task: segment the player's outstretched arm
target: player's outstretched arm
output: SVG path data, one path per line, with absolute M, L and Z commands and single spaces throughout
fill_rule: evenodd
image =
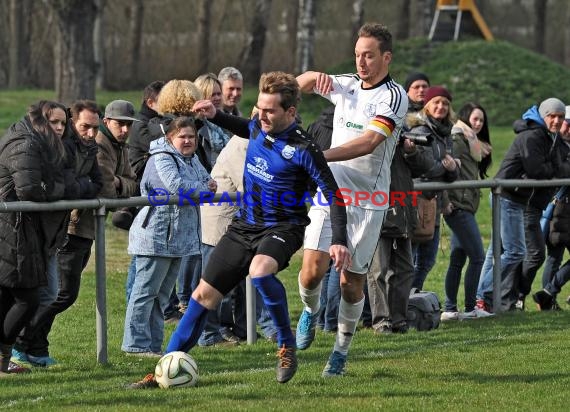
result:
M 319 94 L 324 95 L 328 94 L 333 90 L 332 83 L 332 79 L 329 75 L 325 73 L 312 71 L 308 71 L 296 77 L 302 92 L 310 93 L 316 90 Z

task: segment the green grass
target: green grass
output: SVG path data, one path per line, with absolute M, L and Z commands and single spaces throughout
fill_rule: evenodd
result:
M 275 382 L 275 346 L 265 341 L 233 348 L 194 349 L 190 352 L 199 365 L 200 381 L 196 388 L 172 390 L 128 391 L 124 386 L 154 369 L 155 360 L 126 357 L 120 350 L 125 310 L 124 285 L 129 258 L 126 253 L 127 233 L 109 226 L 106 233 L 109 365 L 103 366 L 96 363 L 95 303 L 95 279 L 92 259 L 85 273 L 78 302 L 57 319 L 50 337 L 51 353 L 60 363 L 50 369 L 34 369 L 32 374 L 7 378 L 0 381 L 0 409 L 15 410 L 155 410 L 182 409 L 216 411 L 230 408 L 234 410 L 310 410 L 314 411 L 375 410 L 431 411 L 448 410 L 474 411 L 483 410 L 567 410 L 567 393 L 570 377 L 564 356 L 569 340 L 570 310 L 556 313 L 537 312 L 531 304 L 525 313 L 507 313 L 496 318 L 443 324 L 437 330 L 423 333 L 412 331 L 405 335 L 377 336 L 367 329 L 358 330 L 349 355 L 348 375 L 341 379 L 323 380 L 320 375 L 333 344 L 334 335 L 319 332 L 311 349 L 299 353 L 299 369 L 293 380 L 283 386 Z M 292 321 L 295 325 L 301 310 L 296 281 L 300 262 L 298 254 L 289 268 L 279 275 L 287 290 Z M 443 299 L 443 281 L 448 259 L 448 231 L 444 230 L 441 252 L 436 266 L 427 278 L 426 289 L 434 291 Z M 493 172 L 512 138 L 511 130 L 494 128 L 492 133 L 496 158 Z M 478 218 L 487 245 L 491 226 L 488 202 L 482 200 Z M 568 285 L 559 296 L 564 297 L 570 292 Z M 174 328 L 167 325 L 166 340 Z M 464 298 L 460 288 L 460 305 Z

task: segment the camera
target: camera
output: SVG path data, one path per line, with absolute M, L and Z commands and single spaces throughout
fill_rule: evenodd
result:
M 431 144 L 431 139 L 429 134 L 421 133 L 416 133 L 408 131 L 401 133 L 401 139 L 405 138 L 410 140 L 415 144 L 417 145 L 428 146 Z

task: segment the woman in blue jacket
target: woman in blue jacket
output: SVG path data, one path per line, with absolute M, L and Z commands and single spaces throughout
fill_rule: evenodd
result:
M 160 356 L 164 332 L 163 308 L 167 305 L 170 294 L 175 284 L 182 256 L 200 253 L 200 234 L 199 205 L 182 206 L 172 204 L 161 206 L 145 206 L 137 215 L 129 231 L 129 254 L 136 255 L 136 274 L 132 292 L 127 307 L 122 348 L 125 352 L 143 356 Z M 141 183 L 141 196 L 150 196 L 154 194 L 176 195 L 183 193 L 215 192 L 216 185 L 194 154 L 197 147 L 197 133 L 193 118 L 179 117 L 170 123 L 165 136 L 151 142 L 149 159 L 145 169 Z

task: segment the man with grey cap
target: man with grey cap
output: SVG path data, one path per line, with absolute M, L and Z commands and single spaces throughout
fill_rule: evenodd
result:
M 97 158 L 103 179 L 104 184 L 98 196 L 106 198 L 128 197 L 132 196 L 136 191 L 137 186 L 136 181 L 136 176 L 132 170 L 129 161 L 126 143 L 132 123 L 138 121 L 135 117 L 135 110 L 133 104 L 124 100 L 114 100 L 107 105 L 105 109 L 105 114 L 96 137 L 96 141 L 98 145 L 98 151 Z
M 501 290 L 503 310 L 517 309 L 524 310 L 524 301 L 530 290 L 537 271 L 545 260 L 545 241 L 540 226 L 541 213 L 553 196 L 555 188 L 503 188 L 501 194 L 501 235 L 503 250 L 501 257 L 501 269 L 502 283 Z M 502 162 L 496 178 L 501 179 L 549 179 L 568 175 L 567 167 L 563 167 L 559 154 L 561 142 L 559 132 L 565 117 L 565 104 L 557 98 L 548 98 L 538 106 L 534 105 L 523 114 L 522 118 L 515 121 L 513 125 L 516 136 Z M 477 297 L 485 300 L 487 304 L 492 304 L 492 264 L 483 266 L 491 269 L 482 274 Z M 487 259 L 493 257 L 487 252 Z

